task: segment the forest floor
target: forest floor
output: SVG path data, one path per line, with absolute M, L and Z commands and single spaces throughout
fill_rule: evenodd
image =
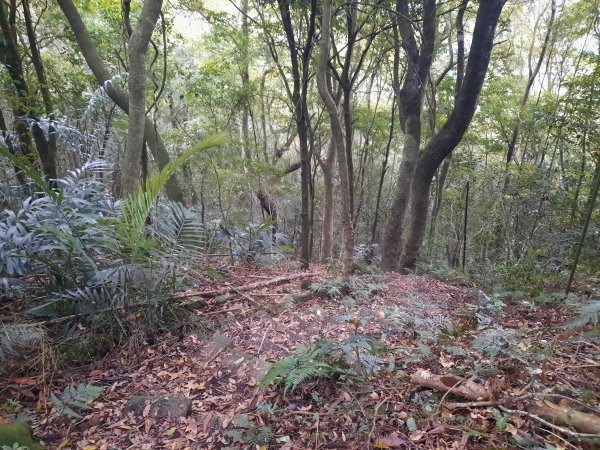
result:
M 541 402 L 558 407 L 570 407 L 592 420 L 600 415 L 600 347 L 559 326 L 570 314 L 559 308 L 534 308 L 526 303 L 501 304 L 471 286 L 458 286 L 423 276 L 387 274 L 353 276 L 345 285 L 321 267 L 311 269 L 314 295 L 306 292 L 307 284 L 300 279 L 212 298 L 193 313 L 199 318 L 195 330 L 178 335 L 160 335 L 152 346 L 136 339 L 87 367 L 54 373 L 51 377 L 13 377 L 0 385 L 1 394 L 17 401 L 19 413 L 31 416 L 35 434 L 50 448 L 57 449 L 315 449 L 420 448 L 424 449 L 533 448 L 598 448 L 598 441 L 585 441 L 569 424 L 544 422 L 531 406 Z M 320 345 L 328 340 L 347 345 L 357 334 L 377 344 L 370 349 L 350 347 L 344 372 L 332 378 L 312 378 L 287 393 L 281 385 L 264 388 L 257 386 L 272 363 L 292 354 L 299 345 Z M 60 394 L 67 386 L 84 383 L 105 387 L 82 420 L 75 421 L 53 410 L 48 393 Z M 127 402 L 135 395 L 176 396 L 191 399 L 191 412 L 183 418 L 157 418 L 150 403 L 138 414 L 128 411 Z M 205 290 L 244 285 L 287 275 L 286 268 L 241 267 Z M 427 385 L 429 379 L 456 389 L 456 396 Z M 487 398 L 469 396 L 469 385 L 476 384 L 488 394 Z M 357 359 L 372 352 L 370 372 Z

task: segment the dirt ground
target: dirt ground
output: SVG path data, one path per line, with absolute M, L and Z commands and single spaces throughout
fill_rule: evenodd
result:
M 452 285 L 432 278 L 394 274 L 353 276 L 345 285 L 323 267 L 312 268 L 311 283 L 322 287 L 312 296 L 300 279 L 209 299 L 206 305 L 194 311 L 198 321 L 194 329 L 175 335 L 160 335 L 154 344 L 135 339 L 92 365 L 47 376 L 9 378 L 0 385 L 2 398 L 14 400 L 18 413 L 30 415 L 35 433 L 51 449 L 334 449 L 402 448 L 429 449 L 550 448 L 594 448 L 599 441 L 588 441 L 566 425 L 548 426 L 525 411 L 538 396 L 595 416 L 600 416 L 600 346 L 560 326 L 567 318 L 567 312 L 557 308 L 535 309 L 524 303 L 510 303 L 502 307 L 473 287 Z M 330 340 L 345 343 L 358 333 L 376 342 L 379 348 L 377 370 L 370 372 L 360 367 L 348 366 L 349 375 L 309 380 L 291 392 L 275 385 L 265 389 L 257 386 L 271 364 L 293 353 L 298 347 Z M 416 372 L 440 375 L 457 375 L 483 386 L 494 400 L 513 395 L 521 398 L 508 408 L 490 401 L 485 405 L 416 384 L 410 379 Z M 87 383 L 105 388 L 80 421 L 54 412 L 49 393 L 60 394 L 66 386 Z M 126 411 L 126 402 L 135 395 L 180 396 L 193 400 L 188 417 L 158 419 L 146 408 L 141 415 Z M 286 270 L 245 267 L 233 270 L 224 280 L 200 287 L 204 290 L 217 289 L 225 283 L 237 287 L 286 275 Z M 322 293 L 329 286 L 338 287 L 339 292 Z

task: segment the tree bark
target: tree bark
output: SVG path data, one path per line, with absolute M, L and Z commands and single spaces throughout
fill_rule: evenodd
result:
M 387 173 L 390 150 L 394 132 L 396 96 L 394 94 L 392 101 L 390 123 L 388 138 L 386 146 L 385 154 L 380 175 L 378 186 L 374 216 L 371 232 L 371 246 L 376 242 L 377 233 L 377 229 L 379 221 L 379 213 L 383 188 L 386 173 Z
M 450 168 L 452 157 L 452 152 L 444 160 L 441 167 L 437 172 L 436 182 L 435 199 L 430 223 L 429 240 L 429 247 L 433 251 L 438 217 L 443 201 L 443 191 L 446 179 Z M 465 51 L 464 46 L 464 15 L 469 0 L 463 0 L 459 7 L 455 23 L 457 36 L 457 52 L 456 71 L 455 100 L 460 90 L 464 76 Z M 440 76 L 436 81 L 436 86 L 440 84 L 444 77 Z M 450 29 L 449 42 L 449 46 L 452 46 L 451 36 L 452 32 Z M 453 58 L 453 52 L 450 48 L 451 56 L 451 62 Z M 432 133 L 436 130 L 434 127 Z
M 320 160 L 320 165 L 323 173 L 324 183 L 324 198 L 323 213 L 321 233 L 322 239 L 321 244 L 320 261 L 323 265 L 331 262 L 333 245 L 333 221 L 334 199 L 334 185 L 333 168 L 335 163 L 336 151 L 336 146 L 330 141 L 327 155 L 325 160 Z
M 146 64 L 145 60 L 152 33 L 157 23 L 162 6 L 162 0 L 145 0 L 136 25 L 129 39 L 128 49 L 129 55 L 129 74 L 128 78 L 129 118 L 126 150 L 122 160 L 121 175 L 121 184 L 124 195 L 131 195 L 137 190 L 142 172 L 142 157 L 145 133 L 144 128 L 146 116 L 145 88 L 146 84 Z
M 428 212 L 430 187 L 436 170 L 459 143 L 464 135 L 474 115 L 478 99 L 488 68 L 498 19 L 506 0 L 487 0 L 480 2 L 473 33 L 472 42 L 464 77 L 459 93 L 456 98 L 454 107 L 447 121 L 433 137 L 426 147 L 418 162 L 411 195 L 412 215 L 410 225 L 410 231 L 405 247 L 401 263 L 402 269 L 412 269 L 420 253 L 426 226 Z
M 18 51 L 16 37 L 11 26 L 16 10 L 12 9 L 10 13 L 10 20 L 3 3 L 0 6 L 0 27 L 2 31 L 3 42 L 0 43 L 0 59 L 5 66 L 16 91 L 17 101 L 13 102 L 14 126 L 20 141 L 18 149 L 22 155 L 32 155 L 34 141 L 39 156 L 43 172 L 50 186 L 54 186 L 57 175 L 55 143 L 52 139 L 48 141 L 39 123 L 39 119 L 35 111 L 35 106 L 24 75 L 22 61 Z M 41 67 L 41 61 L 38 57 L 36 41 L 28 33 L 29 41 L 32 52 L 32 58 L 37 72 Z M 29 128 L 28 121 L 32 121 L 31 134 Z M 31 18 L 26 15 L 26 20 Z M 16 8 L 13 4 L 10 8 Z
M 349 170 L 343 132 L 342 124 L 336 103 L 329 89 L 327 81 L 327 68 L 329 57 L 329 48 L 331 25 L 331 0 L 324 0 L 322 13 L 321 34 L 319 46 L 320 51 L 319 62 L 317 70 L 317 85 L 319 93 L 324 102 L 329 115 L 331 130 L 331 140 L 337 155 L 340 180 L 340 188 L 342 197 L 341 208 L 343 238 L 342 261 L 342 273 L 349 273 L 351 269 L 354 244 L 354 231 L 352 225 L 352 209 Z
M 38 122 L 33 123 L 33 133 L 36 144 L 42 165 L 43 171 L 51 186 L 55 187 L 58 176 L 56 157 L 57 147 L 57 140 L 56 131 L 53 124 L 54 118 L 52 108 L 52 102 L 43 64 L 38 47 L 31 15 L 28 0 L 23 0 L 22 5 L 32 61 L 42 96 L 45 112 L 49 120 L 49 127 L 47 139 Z
M 287 90 L 293 105 L 293 112 L 298 134 L 301 164 L 301 221 L 300 244 L 300 260 L 303 269 L 307 269 L 310 263 L 311 255 L 311 226 L 312 222 L 311 213 L 311 156 L 309 146 L 309 120 L 307 96 L 308 97 L 309 65 L 312 52 L 317 6 L 317 0 L 311 0 L 310 14 L 304 46 L 300 46 L 296 38 L 290 12 L 289 0 L 278 0 L 278 5 L 290 55 L 293 83 L 293 91 Z M 302 49 L 300 54 L 298 48 Z
M 424 91 L 424 87 L 430 70 L 434 52 L 436 4 L 435 0 L 425 0 L 423 7 L 423 26 L 420 50 L 418 47 L 412 24 L 409 19 L 408 0 L 397 0 L 396 5 L 397 19 L 397 27 L 394 27 L 395 48 L 394 63 L 394 88 L 397 92 L 400 122 L 405 135 L 402 159 L 399 171 L 396 191 L 393 200 L 390 218 L 387 225 L 383 243 L 383 248 L 381 268 L 385 271 L 396 271 L 401 252 L 401 241 L 404 219 L 409 201 L 419 153 L 421 137 L 421 115 Z M 404 81 L 401 89 L 399 89 L 398 68 L 400 37 L 407 57 L 407 68 Z
M 129 101 L 128 94 L 122 89 L 114 85 L 110 73 L 101 58 L 72 0 L 56 0 L 64 14 L 79 45 L 85 59 L 99 85 L 105 89 L 107 94 L 125 113 L 129 115 Z M 144 135 L 148 145 L 160 169 L 164 168 L 170 161 L 170 157 L 154 122 L 147 115 L 144 121 Z M 185 203 L 184 196 L 176 174 L 168 180 L 165 189 L 169 200 Z

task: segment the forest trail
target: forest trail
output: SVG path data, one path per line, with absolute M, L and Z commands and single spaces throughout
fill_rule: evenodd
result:
M 419 410 L 428 405 L 428 395 L 420 396 L 408 378 L 417 370 L 445 373 L 491 376 L 496 380 L 495 390 L 521 387 L 528 379 L 528 365 L 503 367 L 506 358 L 493 362 L 472 350 L 473 343 L 491 324 L 488 306 L 482 304 L 483 295 L 472 288 L 452 285 L 431 278 L 393 274 L 353 276 L 347 284 L 330 276 L 324 268 L 317 268 L 309 292 L 302 280 L 212 298 L 196 313 L 199 320 L 193 332 L 158 337 L 156 346 L 132 339 L 127 347 L 108 355 L 104 360 L 85 368 L 64 373 L 52 380 L 52 391 L 59 392 L 67 386 L 87 383 L 106 387 L 102 396 L 92 405 L 94 409 L 72 428 L 69 419 L 46 413 L 52 405 L 24 411 L 36 417 L 35 433 L 54 449 L 137 449 L 348 448 L 479 448 L 507 434 L 494 429 L 495 423 L 489 411 L 465 413 L 465 420 L 439 415 L 421 421 Z M 385 345 L 378 374 L 366 374 L 360 383 L 327 379 L 308 381 L 292 392 L 257 386 L 273 362 L 292 354 L 299 346 L 329 340 L 347 343 L 357 332 Z M 127 413 L 127 401 L 138 395 L 180 397 L 193 400 L 190 415 L 166 420 L 153 417 L 149 406 L 137 414 Z M 503 319 L 503 327 L 519 329 L 527 324 L 538 343 L 548 338 L 545 326 L 561 315 L 527 318 L 514 310 Z M 238 286 L 282 276 L 281 269 L 256 271 L 252 268 L 241 268 L 227 275 L 226 284 Z M 485 439 L 468 432 L 475 427 L 492 429 Z M 262 432 L 267 433 L 272 446 L 253 445 Z M 529 337 L 516 344 L 524 349 L 537 345 Z M 548 376 L 552 362 L 544 362 L 544 376 Z M 586 381 L 572 372 L 573 381 Z

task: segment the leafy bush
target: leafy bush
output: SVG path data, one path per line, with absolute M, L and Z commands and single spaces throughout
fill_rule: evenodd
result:
M 121 320 L 121 313 L 134 305 L 143 309 L 144 331 L 154 333 L 168 307 L 165 301 L 173 291 L 179 274 L 200 258 L 206 246 L 205 228 L 198 215 L 179 204 L 159 201 L 159 194 L 174 171 L 199 151 L 225 142 L 224 136 L 214 136 L 185 151 L 181 156 L 153 175 L 132 195 L 121 201 L 115 201 L 97 175 L 109 170 L 105 161 L 90 161 L 57 181 L 57 189 L 52 189 L 36 169 L 1 148 L 0 154 L 22 170 L 34 182 L 39 193 L 24 199 L 17 211 L 7 210 L 0 216 L 0 275 L 28 276 L 45 282 L 33 284 L 38 288 L 45 287 L 47 291 L 42 301 L 29 301 L 27 313 L 48 317 L 87 315 L 92 326 L 87 330 L 114 335 L 113 329 L 123 336 L 128 334 L 131 324 Z M 65 327 L 70 336 L 85 334 L 85 331 Z M 5 353 L 8 341 L 4 338 L 1 343 Z M 30 297 L 35 297 L 23 290 L 24 296 Z
M 280 261 L 284 256 L 284 252 L 289 249 L 289 239 L 284 233 L 275 232 L 274 221 L 268 220 L 260 224 L 241 221 L 236 224 L 231 226 L 221 223 L 215 233 L 217 241 L 228 250 L 233 258 L 246 262 L 262 262 L 266 263 Z

